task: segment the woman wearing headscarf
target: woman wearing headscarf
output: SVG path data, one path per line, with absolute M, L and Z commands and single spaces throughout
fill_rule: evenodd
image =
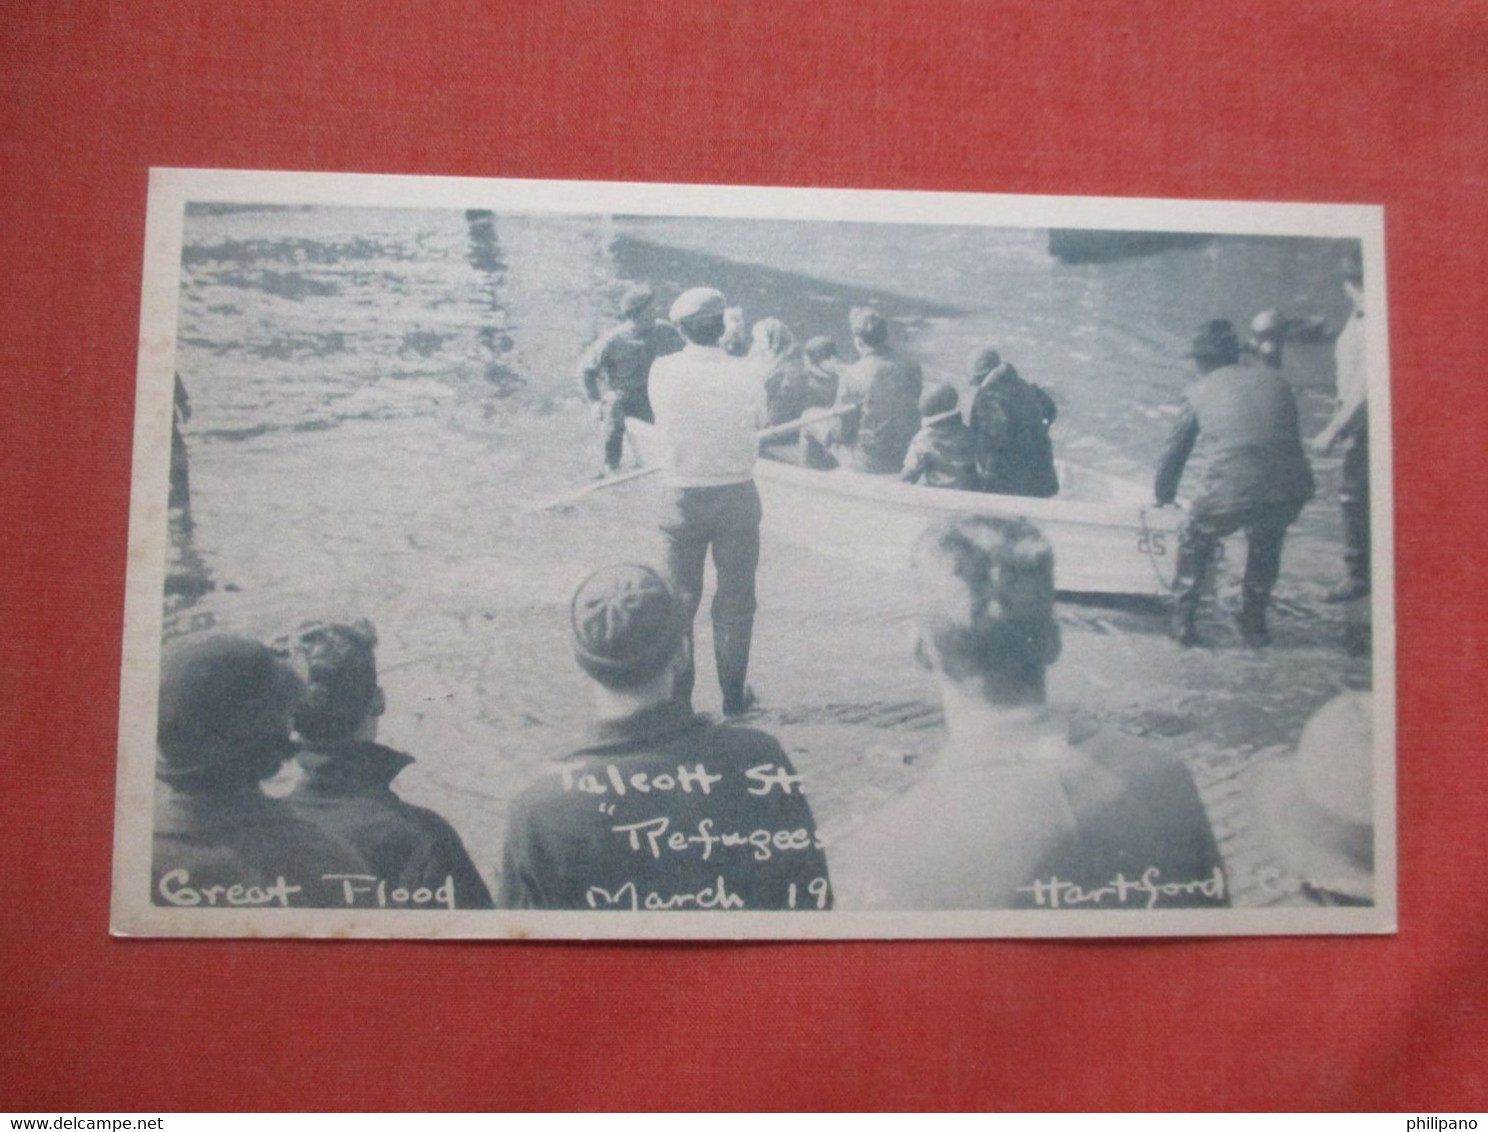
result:
M 796 338 L 780 319 L 767 318 L 754 323 L 750 358 L 760 366 L 766 392 L 768 426 L 774 426 L 799 419 L 807 408 L 806 379 Z M 795 436 L 785 436 L 779 442 L 788 445 L 796 444 Z

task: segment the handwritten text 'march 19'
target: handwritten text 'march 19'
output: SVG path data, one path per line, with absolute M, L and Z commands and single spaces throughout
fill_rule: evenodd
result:
M 598 886 L 591 886 L 586 893 L 586 903 L 591 910 L 665 911 L 686 910 L 743 910 L 748 906 L 742 896 L 729 891 L 724 877 L 720 875 L 716 880 L 697 892 L 664 893 L 653 890 L 642 893 L 634 881 L 628 881 L 613 890 Z M 794 881 L 788 886 L 787 909 L 827 909 L 831 886 L 825 876 L 808 881 L 804 893 Z

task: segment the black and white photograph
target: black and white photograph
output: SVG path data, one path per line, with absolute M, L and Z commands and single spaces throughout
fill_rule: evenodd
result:
M 1384 212 L 1377 206 L 1144 200 L 154 169 L 146 233 L 124 641 L 112 925 L 118 935 L 570 939 L 1152 936 L 1394 932 L 1396 916 L 1394 609 Z

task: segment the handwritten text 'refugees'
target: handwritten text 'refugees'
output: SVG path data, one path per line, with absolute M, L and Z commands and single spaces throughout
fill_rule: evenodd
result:
M 303 891 L 303 886 L 291 883 L 282 875 L 267 884 L 192 885 L 188 869 L 175 869 L 163 874 L 156 889 L 163 902 L 178 907 L 219 907 L 296 906 L 293 897 Z M 344 907 L 389 908 L 456 908 L 453 878 L 448 876 L 436 887 L 399 887 L 375 876 L 359 874 L 326 874 L 320 878 L 322 882 L 336 882 Z
M 702 860 L 711 860 L 716 849 L 747 848 L 756 861 L 767 861 L 776 854 L 822 847 L 811 831 L 805 828 L 775 830 L 765 829 L 720 831 L 712 818 L 699 819 L 692 831 L 672 828 L 672 820 L 664 815 L 632 823 L 612 826 L 613 832 L 625 838 L 630 851 L 646 853 L 657 860 L 667 853 L 698 853 Z M 563 790 L 598 796 L 659 795 L 676 793 L 710 795 L 714 786 L 723 781 L 723 775 L 710 773 L 700 761 L 690 768 L 679 764 L 675 774 L 640 772 L 625 774 L 614 764 L 606 764 L 601 771 L 576 774 L 570 767 L 559 768 Z M 801 777 L 771 762 L 746 769 L 743 776 L 751 782 L 746 792 L 759 798 L 778 791 L 783 794 L 800 793 Z

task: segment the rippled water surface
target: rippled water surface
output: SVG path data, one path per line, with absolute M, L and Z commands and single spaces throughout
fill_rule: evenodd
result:
M 1201 320 L 1228 316 L 1241 325 L 1259 309 L 1275 305 L 1339 317 L 1345 307 L 1333 276 L 1338 253 L 1335 241 L 1218 237 L 1187 247 L 1104 264 L 1066 265 L 1049 256 L 1045 231 L 872 224 L 666 218 L 552 217 L 372 208 L 228 208 L 198 205 L 188 210 L 183 253 L 178 366 L 201 412 L 194 426 L 204 435 L 226 439 L 282 428 L 318 428 L 338 420 L 420 413 L 448 401 L 494 404 L 519 412 L 574 393 L 574 358 L 608 318 L 626 279 L 650 281 L 663 303 L 685 286 L 719 285 L 750 317 L 781 316 L 802 337 L 828 333 L 848 348 L 847 307 L 873 301 L 898 324 L 900 342 L 943 380 L 964 381 L 967 360 L 978 346 L 995 340 L 1025 375 L 1053 390 L 1062 410 L 1055 440 L 1119 470 L 1127 461 L 1145 468 L 1162 436 L 1163 405 L 1172 402 L 1191 373 L 1180 353 Z M 1332 374 L 1326 347 L 1292 347 L 1290 371 L 1312 417 L 1322 412 Z

